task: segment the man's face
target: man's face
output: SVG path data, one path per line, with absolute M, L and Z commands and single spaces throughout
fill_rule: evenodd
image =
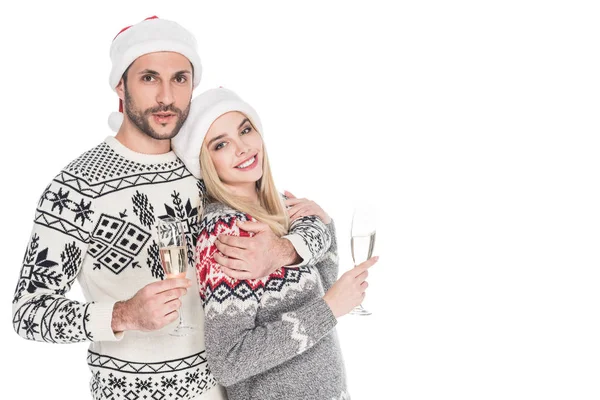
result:
M 136 59 L 128 69 L 126 83 L 122 79 L 117 88 L 117 92 L 124 103 L 124 111 L 130 121 L 142 132 L 155 139 L 164 140 L 170 139 L 177 135 L 189 112 L 193 87 L 191 62 L 184 56 L 174 52 L 157 52 L 144 55 Z

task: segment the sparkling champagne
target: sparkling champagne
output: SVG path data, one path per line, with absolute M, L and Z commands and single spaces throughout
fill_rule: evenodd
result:
M 361 236 L 352 236 L 351 243 L 351 247 L 353 260 L 355 265 L 357 265 L 371 258 L 373 251 L 375 243 L 376 234 L 377 233 L 373 232 L 367 235 Z
M 178 278 L 183 278 L 186 276 L 187 264 L 187 253 L 186 246 L 170 246 L 159 249 L 162 265 L 167 279 Z

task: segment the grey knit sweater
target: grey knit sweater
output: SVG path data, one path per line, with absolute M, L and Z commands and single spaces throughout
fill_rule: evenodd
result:
M 239 212 L 223 205 L 214 203 L 207 206 L 203 220 L 196 255 L 196 268 L 205 314 L 205 340 L 209 367 L 216 378 L 226 389 L 230 400 L 245 399 L 300 399 L 304 400 L 319 399 L 350 399 L 346 387 L 344 366 L 335 329 L 336 319 L 322 297 L 337 278 L 337 247 L 333 222 L 326 226 L 315 217 L 304 217 L 293 222 L 292 227 L 296 230 L 321 230 L 330 241 L 323 249 L 319 241 L 305 243 L 316 256 L 317 263 L 312 266 L 282 267 L 266 278 L 254 280 L 238 280 L 227 277 L 213 258 L 216 248 L 214 243 L 218 235 L 248 236 L 252 234 L 239 229 L 235 222 L 253 220 L 251 216 Z M 310 234 L 302 236 L 310 238 Z

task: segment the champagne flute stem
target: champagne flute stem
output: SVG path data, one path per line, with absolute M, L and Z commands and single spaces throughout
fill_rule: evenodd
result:
M 179 323 L 178 327 L 180 327 L 184 326 L 183 313 L 183 302 L 179 310 Z

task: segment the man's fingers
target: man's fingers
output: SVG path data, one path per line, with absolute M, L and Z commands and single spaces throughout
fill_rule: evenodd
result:
M 178 299 L 183 296 L 187 293 L 187 289 L 181 288 L 175 288 L 177 289 L 172 289 L 161 293 L 162 299 L 161 299 L 163 303 L 167 303 L 173 300 Z
M 221 254 L 219 252 L 215 252 L 214 254 L 214 258 L 216 262 L 220 265 L 224 267 L 228 267 L 230 262 L 233 260 L 226 257 L 225 257 Z
M 181 300 L 178 299 L 174 299 L 164 304 L 166 305 L 165 306 L 164 310 L 166 316 L 167 315 L 174 311 L 179 310 L 182 304 Z
M 245 249 L 248 248 L 249 240 L 251 238 L 245 237 L 234 236 L 224 235 L 219 235 L 217 240 L 224 244 L 232 247 L 236 247 L 241 249 Z
M 306 199 L 300 199 L 292 198 L 294 199 L 289 199 L 284 201 L 285 205 L 288 206 L 293 206 L 299 204 L 307 203 Z
M 296 205 L 287 210 L 289 217 L 292 218 L 299 213 L 298 212 L 304 209 L 304 207 L 301 203 L 300 205 Z
M 178 319 L 179 317 L 179 312 L 176 310 L 165 315 L 164 320 L 165 324 L 163 325 L 167 325 L 172 322 Z
M 191 281 L 186 278 L 177 278 L 175 279 L 166 279 L 149 284 L 148 286 L 151 287 L 151 292 L 155 294 L 163 292 L 177 288 L 187 288 L 191 286 Z
M 242 258 L 242 251 L 240 248 L 236 247 L 230 246 L 221 242 L 221 241 L 216 239 L 215 244 L 218 250 L 225 256 L 229 258 L 233 258 L 238 259 Z
M 246 271 L 241 271 L 221 266 L 222 271 L 228 276 L 234 279 L 243 280 L 249 279 L 250 275 L 250 273 Z
M 294 195 L 290 192 L 286 190 L 285 189 L 284 194 L 285 196 L 291 199 L 295 199 L 297 197 Z
M 248 232 L 252 232 L 256 233 L 264 231 L 270 229 L 268 225 L 264 223 L 256 221 L 239 221 L 238 219 L 237 223 L 238 227 Z
M 245 265 L 245 263 L 239 260 L 225 257 L 219 254 L 220 253 L 215 253 L 214 257 L 216 262 L 222 266 L 226 267 L 227 268 L 239 270 L 246 270 Z
M 293 211 L 290 209 L 288 212 L 290 216 L 290 219 L 294 219 L 306 216 L 317 216 L 317 214 L 313 208 L 309 205 L 299 205 L 298 208 L 294 209 Z M 291 211 L 293 212 L 291 214 L 290 211 Z

